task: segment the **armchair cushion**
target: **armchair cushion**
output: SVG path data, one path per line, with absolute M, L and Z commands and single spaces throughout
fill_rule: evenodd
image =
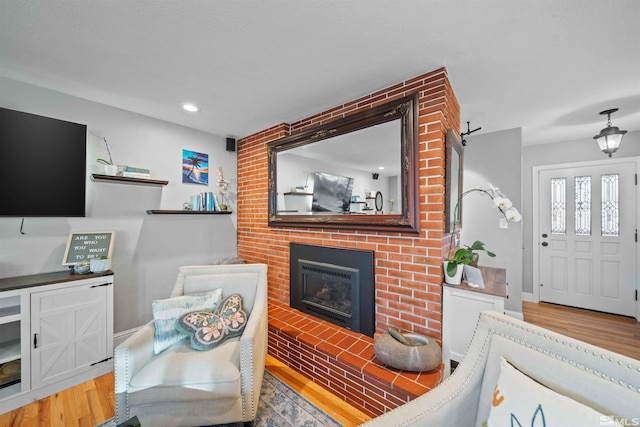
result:
M 199 350 L 208 350 L 213 348 L 227 339 L 241 335 L 246 325 L 248 317 L 242 306 L 242 296 L 235 294 L 224 299 L 214 313 L 209 312 L 197 311 L 183 314 L 177 321 L 177 326 L 178 330 L 191 336 L 191 344 L 194 349 Z
M 154 300 L 152 303 L 152 308 L 154 319 L 155 332 L 154 337 L 154 354 L 158 354 L 164 350 L 189 336 L 176 329 L 177 319 L 185 313 L 198 310 L 213 312 L 221 302 L 222 298 L 222 289 L 215 290 L 195 295 L 186 295 L 160 300 Z
M 239 367 L 237 361 L 239 354 L 239 340 L 229 340 L 217 348 L 215 352 L 205 352 L 195 351 L 186 341 L 175 345 L 155 357 L 131 378 L 129 391 L 133 400 L 138 404 L 144 404 L 148 402 L 171 401 L 188 401 L 193 399 L 233 397 L 239 395 L 241 385 Z
M 603 415 L 591 408 L 546 387 L 518 370 L 503 358 L 500 360 L 500 374 L 494 391 L 489 418 L 487 423 L 488 427 L 496 427 L 518 425 L 591 425 L 597 420 L 602 420 Z M 614 421 L 610 425 L 621 425 Z

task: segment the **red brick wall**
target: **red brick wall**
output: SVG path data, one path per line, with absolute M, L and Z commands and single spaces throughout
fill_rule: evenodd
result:
M 289 243 L 291 242 L 375 251 L 376 329 L 381 332 L 392 326 L 441 339 L 441 295 L 443 249 L 448 242 L 444 233 L 444 173 L 445 139 L 447 128 L 460 129 L 459 107 L 445 69 L 441 68 L 292 124 L 282 124 L 242 139 L 238 143 L 238 255 L 250 262 L 268 263 L 269 298 L 289 304 Z M 309 228 L 281 228 L 268 226 L 268 176 L 267 143 L 295 132 L 326 123 L 416 92 L 419 92 L 419 178 L 420 234 Z

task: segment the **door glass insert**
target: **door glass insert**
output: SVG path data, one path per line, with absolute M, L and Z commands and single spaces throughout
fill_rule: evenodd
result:
M 601 176 L 602 198 L 602 223 L 601 228 L 602 236 L 619 236 L 619 174 L 608 174 Z
M 591 235 L 591 176 L 577 176 L 575 179 L 575 235 Z
M 551 234 L 566 234 L 566 178 L 553 178 L 550 180 L 551 190 Z

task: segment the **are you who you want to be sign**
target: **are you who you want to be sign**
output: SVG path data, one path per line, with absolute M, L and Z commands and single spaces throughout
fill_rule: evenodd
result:
M 114 241 L 115 232 L 72 232 L 69 237 L 66 248 L 65 254 L 63 260 L 63 265 L 73 265 L 82 262 L 90 261 L 91 259 L 110 258 Z

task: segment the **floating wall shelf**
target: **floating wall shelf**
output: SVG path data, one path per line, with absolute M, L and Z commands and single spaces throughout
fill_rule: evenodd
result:
M 151 215 L 164 214 L 177 214 L 198 215 L 227 215 L 233 213 L 230 211 L 200 211 L 178 210 L 147 210 L 147 214 Z
M 144 185 L 163 186 L 168 184 L 168 181 L 151 179 L 135 178 L 128 177 L 107 175 L 97 174 L 92 174 L 90 178 L 94 181 L 105 182 L 114 182 L 132 184 Z

